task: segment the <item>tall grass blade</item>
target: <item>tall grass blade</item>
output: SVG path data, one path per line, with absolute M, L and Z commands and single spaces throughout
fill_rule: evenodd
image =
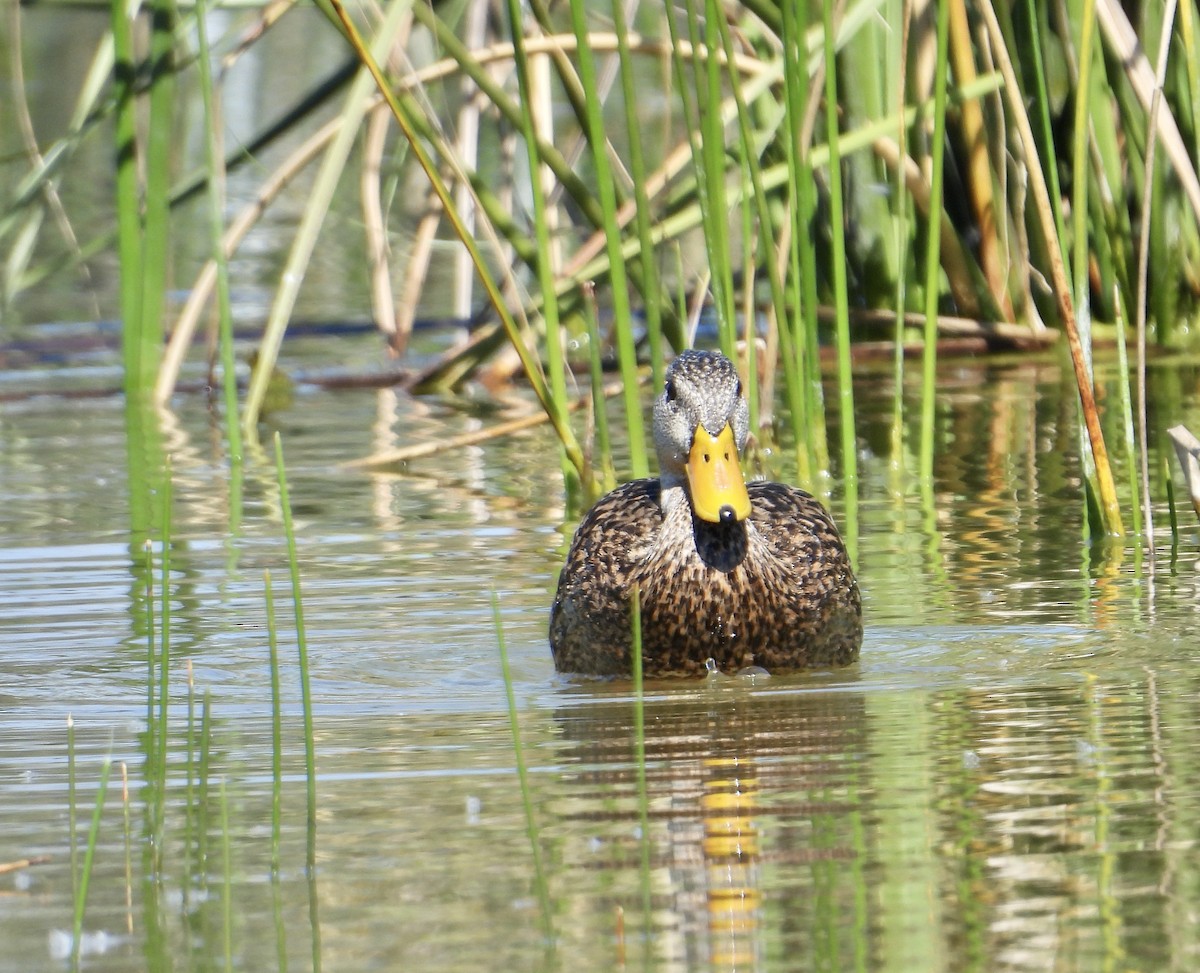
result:
M 223 952 L 226 971 L 233 971 L 233 924 L 232 865 L 232 852 L 229 825 L 229 812 L 225 781 L 221 780 L 219 788 L 219 797 L 222 855 Z
M 140 350 L 136 380 L 138 395 L 148 397 L 153 388 L 161 355 L 164 332 L 163 320 L 168 286 L 171 177 L 171 158 L 174 146 L 176 6 L 174 0 L 152 0 L 150 55 L 151 74 L 145 158 L 145 192 L 143 200 L 143 241 L 141 266 L 142 296 L 140 307 Z
M 1149 302 L 1148 273 L 1151 227 L 1152 193 L 1155 183 L 1154 177 L 1157 140 L 1157 122 L 1162 103 L 1164 83 L 1177 4 L 1176 0 L 1168 0 L 1161 30 L 1160 45 L 1156 65 L 1155 82 L 1147 129 L 1143 192 L 1141 209 L 1142 217 L 1138 245 L 1136 327 L 1137 378 L 1136 383 L 1138 439 L 1140 450 L 1135 464 L 1131 456 L 1130 470 L 1138 469 L 1142 488 L 1141 497 L 1144 508 L 1144 542 L 1150 553 L 1152 566 L 1154 552 L 1153 515 L 1149 486 L 1148 431 L 1146 381 L 1146 315 Z M 1142 525 L 1137 523 L 1137 479 L 1131 475 L 1131 483 L 1134 487 L 1134 532 L 1140 534 Z M 1128 368 L 1122 365 L 1122 388 L 1128 396 Z
M 640 885 L 644 932 L 644 939 L 648 942 L 651 932 L 652 914 L 651 861 L 651 844 L 646 756 L 645 700 L 642 649 L 642 621 L 639 590 L 635 585 L 631 594 L 631 664 L 633 688 L 634 719 L 633 736 L 635 765 L 637 776 L 640 841 Z
M 837 378 L 842 460 L 842 475 L 846 497 L 845 520 L 846 540 L 852 560 L 857 560 L 857 455 L 850 345 L 848 298 L 846 274 L 845 209 L 842 190 L 839 136 L 837 66 L 834 38 L 833 0 L 825 0 L 824 13 L 825 87 L 826 131 L 830 155 L 829 172 L 831 207 L 832 264 L 836 320 Z M 935 191 L 934 199 L 941 198 Z
M 642 142 L 642 125 L 637 112 L 639 101 L 628 34 L 629 30 L 623 0 L 612 0 L 613 27 L 618 47 L 618 62 L 629 151 L 629 171 L 633 186 L 635 206 L 635 227 L 640 246 L 639 256 L 646 322 L 647 340 L 651 364 L 651 388 L 662 388 L 664 372 L 662 307 L 662 288 L 651 237 L 652 215 L 646 187 L 648 173 Z
M 235 502 L 231 503 L 231 528 L 235 530 L 240 520 L 240 488 L 243 453 L 238 415 L 238 399 L 228 269 L 224 245 L 225 172 L 221 133 L 221 119 L 218 113 L 211 67 L 211 55 L 207 31 L 208 0 L 197 0 L 196 16 L 199 78 L 206 124 L 206 162 L 209 173 L 208 198 L 213 262 L 216 269 L 216 295 L 225 425 L 231 468 L 231 481 L 235 486 Z
M 311 872 L 315 868 L 317 787 L 314 730 L 308 652 L 302 603 L 300 577 L 296 544 L 281 438 L 277 430 L 274 437 L 274 444 L 277 476 L 280 493 L 280 504 L 287 547 L 296 632 L 303 717 L 306 775 L 308 856 L 308 865 Z
M 68 809 L 69 855 L 73 897 L 77 901 L 79 888 L 78 835 L 77 830 L 76 773 L 74 720 L 72 714 L 67 713 L 67 761 Z
M 167 777 L 169 696 L 170 692 L 170 648 L 171 626 L 170 588 L 172 482 L 169 469 L 163 478 L 162 515 L 161 568 L 159 625 L 158 692 L 158 727 L 156 735 L 156 767 L 154 773 L 156 779 L 155 828 L 160 855 L 165 825 L 165 802 Z
M 550 419 L 572 465 L 582 472 L 585 463 L 582 451 L 569 425 L 559 421 L 538 364 L 532 357 L 499 288 L 472 235 L 468 231 L 437 166 L 421 141 L 417 120 L 410 109 L 397 96 L 379 66 L 378 60 L 367 48 L 340 0 L 329 0 L 330 6 L 343 27 L 356 54 L 371 74 L 397 120 L 413 153 L 433 188 L 455 233 L 468 251 L 489 300 L 520 359 L 527 379 Z
M 542 163 L 533 111 L 533 97 L 529 63 L 525 50 L 522 12 L 519 0 L 507 0 L 507 5 L 514 56 L 521 98 L 521 125 L 533 188 L 530 194 L 533 207 L 533 221 L 537 250 L 536 266 L 542 303 L 542 315 L 545 327 L 545 343 L 550 385 L 550 402 L 557 422 L 565 427 L 568 423 L 566 383 L 560 320 L 555 278 L 556 270 L 551 243 L 546 197 L 542 190 L 542 184 L 547 175 Z M 569 480 L 572 475 L 581 476 L 583 471 L 575 469 L 563 452 L 562 471 L 570 492 Z
M 569 0 L 572 26 L 579 45 L 577 51 L 578 69 L 585 96 L 587 137 L 595 174 L 596 188 L 602 209 L 608 259 L 618 363 L 623 383 L 623 393 L 632 475 L 636 478 L 646 477 L 650 471 L 637 373 L 637 363 L 625 263 L 621 250 L 622 235 L 616 217 L 617 202 L 615 185 L 608 156 L 608 144 L 594 58 L 587 40 L 586 10 L 583 0 Z
M 935 102 L 930 148 L 931 156 L 930 195 L 931 201 L 925 259 L 924 301 L 925 320 L 923 350 L 921 445 L 920 450 L 920 476 L 923 482 L 932 484 L 935 441 L 935 424 L 937 357 L 937 319 L 940 271 L 941 228 L 938 201 L 942 199 L 944 174 L 945 122 L 947 96 L 949 3 L 939 3 L 937 10 L 937 49 L 934 88 Z
M 1081 451 L 1086 478 L 1095 498 L 1101 522 L 1095 526 L 1095 531 L 1120 535 L 1124 533 L 1120 510 L 1095 402 L 1091 362 L 1091 328 L 1090 283 L 1088 275 L 1088 171 L 1090 163 L 1088 136 L 1091 124 L 1092 99 L 1091 94 L 1093 63 L 1098 54 L 1093 50 L 1095 31 L 1095 0 L 1084 0 L 1080 16 L 1081 34 L 1078 49 L 1079 76 L 1077 80 L 1073 136 L 1072 193 L 1074 300 L 1075 319 L 1065 321 L 1081 400 L 1083 427 L 1081 431 Z
M 253 440 L 257 438 L 257 425 L 287 325 L 336 187 L 358 138 L 360 124 L 368 109 L 375 82 L 368 70 L 359 72 L 351 85 L 340 114 L 341 125 L 333 142 L 323 158 L 285 264 L 280 283 L 267 319 L 243 409 L 242 424 L 244 437 Z M 387 59 L 413 0 L 391 0 L 384 19 L 372 41 L 371 56 L 376 62 Z
M 125 390 L 128 398 L 135 397 L 142 372 L 142 243 L 135 96 L 136 71 L 132 27 L 132 0 L 111 0 L 111 30 L 114 44 L 115 132 L 116 171 L 115 176 L 117 240 Z
M 492 590 L 491 601 L 494 627 L 497 640 L 516 764 L 528 837 L 533 861 L 535 882 L 541 913 L 544 934 L 549 945 L 554 943 L 553 916 L 542 856 L 537 823 L 520 734 L 518 712 L 497 594 Z
M 275 614 L 270 570 L 265 570 L 263 574 L 270 666 L 272 725 L 272 793 L 271 816 L 271 867 L 273 879 L 277 881 L 280 873 L 281 817 L 282 791 L 282 742 L 281 687 Z
M 77 969 L 79 964 L 83 926 L 88 893 L 99 832 L 100 824 L 104 809 L 111 766 L 111 759 L 106 757 L 102 765 L 97 796 L 93 810 L 79 883 L 75 893 L 72 941 L 72 966 Z

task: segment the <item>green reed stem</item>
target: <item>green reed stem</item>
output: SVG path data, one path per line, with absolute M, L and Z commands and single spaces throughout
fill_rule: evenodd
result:
M 651 364 L 651 387 L 657 390 L 663 385 L 664 367 L 661 283 L 651 242 L 652 214 L 646 189 L 647 171 L 642 142 L 642 122 L 638 115 L 639 101 L 634 74 L 632 54 L 629 47 L 627 18 L 622 0 L 614 0 L 611 5 L 614 31 L 618 46 L 618 60 L 629 152 L 629 170 L 633 185 L 635 205 L 635 230 L 642 247 L 639 254 L 643 292 L 643 302 Z
M 302 604 L 300 578 L 294 528 L 288 490 L 281 437 L 277 430 L 274 440 L 277 476 L 280 492 L 280 503 L 287 546 L 290 577 L 295 619 L 303 714 L 307 792 L 308 860 L 310 869 L 315 866 L 316 816 L 317 797 L 316 786 L 315 746 L 307 644 Z
M 137 133 L 134 96 L 136 72 L 131 18 L 126 0 L 111 0 L 111 27 L 114 45 L 115 141 L 116 170 L 115 177 L 117 236 L 120 284 L 119 288 L 125 387 L 127 395 L 137 391 L 144 350 L 141 304 L 142 296 L 142 244 L 139 182 L 137 160 Z
M 120 765 L 122 789 L 122 814 L 124 849 L 125 881 L 126 931 L 131 936 L 134 928 L 133 906 L 132 817 L 128 780 L 128 766 L 123 760 Z
M 940 3 L 937 12 L 937 52 L 935 74 L 935 100 L 931 150 L 930 196 L 931 202 L 925 259 L 925 321 L 923 346 L 922 411 L 920 458 L 920 476 L 923 482 L 932 484 L 935 441 L 935 422 L 937 351 L 937 322 L 940 273 L 941 223 L 937 201 L 943 199 L 944 155 L 946 132 L 945 119 L 947 98 L 949 3 Z
M 185 768 L 185 827 L 184 831 L 185 863 L 185 870 L 190 873 L 196 824 L 195 793 L 196 757 L 195 748 L 195 686 L 192 662 L 188 658 L 186 666 L 187 704 Z M 182 886 L 182 894 L 185 907 L 188 902 L 190 882 L 184 882 Z
M 207 888 L 208 864 L 209 810 L 209 791 L 211 764 L 211 744 L 212 736 L 210 695 L 206 689 L 201 708 L 200 747 L 200 758 L 198 770 L 198 820 L 196 828 L 198 872 L 203 888 Z
M 111 765 L 111 759 L 106 757 L 102 765 L 98 792 L 91 819 L 84 858 L 78 886 L 75 894 L 72 943 L 72 967 L 78 968 L 79 963 L 83 925 L 87 898 L 101 820 L 104 808 Z
M 148 742 L 147 751 L 148 757 L 147 768 L 157 767 L 156 748 L 157 744 L 156 698 L 155 681 L 157 656 L 156 641 L 156 618 L 154 598 L 154 566 L 152 541 L 146 540 L 142 546 L 145 560 L 146 584 L 147 664 L 147 685 L 146 689 L 147 703 L 146 731 Z
M 588 358 L 594 422 L 595 447 L 593 454 L 591 478 L 597 494 L 615 487 L 615 474 L 604 384 L 601 343 L 594 289 L 589 283 L 583 287 L 584 307 L 583 311 L 588 335 Z
M 1135 435 L 1133 406 L 1129 383 L 1130 372 L 1126 336 L 1126 325 L 1120 292 L 1115 289 L 1114 300 L 1118 370 L 1117 393 L 1121 414 L 1131 503 L 1132 529 L 1134 536 L 1140 536 L 1142 520 L 1138 474 L 1139 462 L 1137 443 Z
M 225 782 L 222 778 L 219 787 L 219 800 L 222 849 L 222 864 L 223 878 L 222 889 L 223 911 L 223 940 L 225 967 L 226 971 L 233 971 L 233 907 L 232 884 L 232 855 L 229 822 L 229 813 Z
M 640 877 L 643 917 L 645 936 L 649 937 L 652 917 L 651 860 L 651 847 L 648 787 L 646 765 L 645 705 L 642 651 L 643 647 L 640 590 L 635 586 L 631 594 L 631 663 L 634 699 L 634 754 L 637 777 L 640 836 Z
M 219 344 L 226 433 L 230 460 L 236 471 L 234 482 L 239 483 L 243 454 L 238 412 L 237 382 L 230 300 L 228 265 L 222 240 L 224 232 L 225 171 L 221 141 L 221 120 L 217 115 L 207 28 L 207 0 L 197 0 L 196 21 L 199 77 L 206 124 L 206 161 L 209 174 L 208 191 L 210 229 L 212 236 L 212 253 L 217 275 L 216 286 Z M 240 519 L 239 504 L 232 504 L 234 527 Z
M 801 482 L 812 487 L 818 471 L 824 469 L 826 451 L 820 368 L 816 274 L 812 230 L 815 201 L 811 146 L 802 141 L 809 88 L 807 44 L 797 4 L 784 3 L 782 23 L 785 125 L 788 135 L 784 138 L 788 194 L 792 226 L 789 262 L 798 311 L 778 322 L 784 360 L 798 473 Z
M 724 119 L 721 110 L 725 74 L 716 58 L 705 58 L 703 65 L 703 83 L 698 86 L 700 110 L 699 127 L 702 140 L 701 150 L 708 210 L 705 228 L 720 347 L 729 358 L 736 359 L 736 319 L 731 242 L 729 238 L 730 203 L 726 191 L 726 144 Z M 705 0 L 703 26 L 705 35 L 701 41 L 707 50 L 720 50 L 719 24 L 726 15 L 720 0 Z M 687 7 L 694 41 L 700 40 L 694 22 L 695 6 L 693 0 L 688 0 Z
M 530 353 L 523 336 L 472 234 L 468 231 L 437 165 L 421 141 L 408 107 L 398 97 L 379 66 L 378 61 L 367 48 L 340 0 L 329 0 L 357 55 L 371 74 L 398 122 L 413 153 L 429 181 L 443 208 L 444 215 L 470 256 L 482 285 L 521 363 L 527 379 L 562 443 L 572 465 L 582 472 L 584 468 L 583 453 L 569 425 L 559 420 L 538 364 Z
M 518 714 L 513 683 L 501 618 L 498 597 L 494 589 L 491 593 L 493 621 L 499 652 L 508 713 L 513 742 L 515 759 L 535 874 L 535 882 L 541 913 L 544 934 L 548 942 L 553 942 L 554 934 L 551 904 L 543 864 L 538 830 L 520 734 Z
M 617 202 L 615 184 L 609 160 L 603 105 L 599 97 L 599 86 L 593 53 L 589 44 L 584 0 L 570 0 L 571 21 L 578 43 L 577 57 L 579 74 L 585 95 L 587 136 L 603 218 L 603 228 L 605 232 L 618 363 L 623 383 L 623 397 L 633 478 L 648 477 L 649 465 L 637 372 L 637 360 L 625 263 L 621 253 L 622 234 L 616 216 Z
M 278 655 L 276 622 L 270 571 L 264 570 L 263 577 L 269 651 L 272 716 L 272 771 L 271 862 L 272 876 L 277 879 L 280 872 L 282 777 L 282 733 L 280 671 Z
M 829 178 L 832 214 L 831 218 L 832 260 L 835 306 L 839 417 L 841 432 L 842 465 L 846 499 L 845 517 L 846 539 L 852 560 L 857 558 L 857 456 L 846 271 L 845 212 L 842 188 L 838 109 L 837 65 L 834 38 L 833 0 L 825 0 L 824 19 L 826 132 L 830 155 Z
M 1041 160 L 1041 168 L 1048 184 L 1048 194 L 1051 200 L 1062 200 L 1053 130 L 1052 112 L 1047 84 L 1036 4 L 1036 0 L 1025 0 L 1026 16 L 1031 42 L 1028 51 L 1033 66 L 1034 90 L 1039 141 L 1038 150 Z M 1067 235 L 1061 206 L 1053 206 L 1052 210 L 1057 236 L 1056 241 L 1046 240 L 1047 246 L 1058 246 L 1064 267 L 1071 273 L 1071 258 L 1066 246 Z
M 155 775 L 157 779 L 155 814 L 155 827 L 160 855 L 165 819 L 165 800 L 167 776 L 171 613 L 170 604 L 170 560 L 171 538 L 172 482 L 169 468 L 162 479 L 162 496 L 163 504 L 162 525 L 161 582 L 160 587 L 161 607 L 159 615 L 159 658 L 158 725 Z
M 170 177 L 171 157 L 175 147 L 175 33 L 177 14 L 174 0 L 151 0 L 151 19 L 150 62 L 152 69 L 145 157 L 145 193 L 143 201 L 143 242 L 141 267 L 142 291 L 140 322 L 141 347 L 137 380 L 139 393 L 148 393 L 153 386 L 162 352 L 164 331 L 163 320 L 169 278 Z
M 322 225 L 350 155 L 358 143 L 360 125 L 371 100 L 372 79 L 360 72 L 351 84 L 341 111 L 339 131 L 324 155 L 309 192 L 302 216 L 294 234 L 275 296 L 265 324 L 243 409 L 242 422 L 244 436 L 253 442 L 257 436 L 257 425 L 283 338 Z M 379 58 L 386 58 L 411 4 L 411 0 L 390 0 L 384 18 L 372 40 L 373 49 Z M 364 46 L 359 56 L 375 60 L 370 51 Z
M 521 128 L 534 189 L 531 194 L 537 254 L 536 268 L 542 302 L 542 314 L 545 326 L 545 343 L 550 384 L 550 399 L 558 424 L 568 425 L 567 398 L 560 317 L 556 288 L 556 275 L 547 212 L 547 202 L 542 186 L 545 176 L 533 113 L 533 99 L 520 0 L 507 0 L 514 57 L 520 90 Z M 569 480 L 572 473 L 582 476 L 584 471 L 573 468 L 564 451 L 561 458 L 563 477 Z
M 68 818 L 70 863 L 73 897 L 77 902 L 79 891 L 79 874 L 77 828 L 75 737 L 73 716 L 69 713 L 67 717 L 67 759 L 68 781 Z

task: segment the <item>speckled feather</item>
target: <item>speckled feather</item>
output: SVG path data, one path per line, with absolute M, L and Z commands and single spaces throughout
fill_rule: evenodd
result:
M 591 674 L 627 674 L 630 670 L 630 597 L 635 584 L 642 594 L 643 666 L 646 674 L 703 673 L 709 657 L 726 673 L 757 664 L 773 672 L 845 665 L 857 659 L 862 636 L 860 595 L 848 558 L 834 523 L 819 502 L 801 490 L 775 483 L 757 482 L 748 485 L 753 511 L 747 522 L 715 525 L 693 519 L 689 506 L 683 504 L 664 520 L 658 479 L 628 482 L 600 500 L 579 526 L 565 563 L 551 615 L 550 640 L 558 670 Z

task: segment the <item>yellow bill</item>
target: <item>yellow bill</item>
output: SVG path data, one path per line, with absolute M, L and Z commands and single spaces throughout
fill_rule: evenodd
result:
M 686 467 L 693 508 L 697 516 L 704 520 L 715 523 L 745 520 L 750 514 L 751 504 L 739 463 L 738 453 L 732 426 L 727 424 L 718 436 L 713 437 L 701 424 L 697 427 Z

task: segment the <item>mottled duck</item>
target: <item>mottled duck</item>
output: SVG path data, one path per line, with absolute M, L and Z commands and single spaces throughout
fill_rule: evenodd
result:
M 734 365 L 720 353 L 691 350 L 676 357 L 667 370 L 664 391 L 654 404 L 654 433 L 661 478 L 628 481 L 598 501 L 578 526 L 560 577 L 550 619 L 550 642 L 558 671 L 598 675 L 628 675 L 631 670 L 631 596 L 636 587 L 641 601 L 643 670 L 647 675 L 702 674 L 714 666 L 726 673 L 757 665 L 771 672 L 842 666 L 858 658 L 862 635 L 860 594 L 844 544 L 830 516 L 818 501 L 799 489 L 773 482 L 745 482 L 738 462 L 749 432 L 748 409 Z

